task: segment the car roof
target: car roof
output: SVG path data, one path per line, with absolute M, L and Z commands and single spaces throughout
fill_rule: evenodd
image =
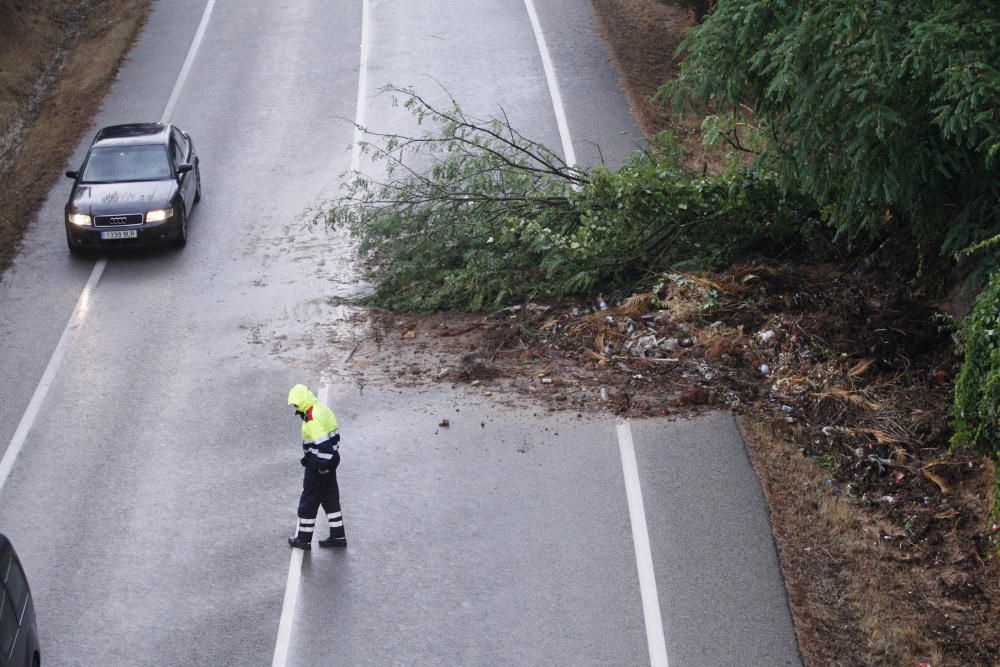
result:
M 94 146 L 116 146 L 154 144 L 166 144 L 170 125 L 158 123 L 135 123 L 110 126 L 101 129 L 96 136 L 93 143 Z
M 6 552 L 10 546 L 10 542 L 8 538 L 2 533 L 0 533 L 0 554 Z

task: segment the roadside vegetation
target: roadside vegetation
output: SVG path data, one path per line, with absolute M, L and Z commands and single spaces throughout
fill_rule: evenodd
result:
M 439 109 L 414 89 L 387 87 L 421 121 L 422 134 L 370 135 L 363 149 L 386 168 L 384 179 L 355 175 L 322 218 L 353 231 L 376 286 L 367 301 L 395 314 L 454 309 L 505 313 L 503 322 L 481 316 L 459 330 L 486 329 L 488 358 L 466 359 L 455 380 L 474 381 L 517 370 L 484 367 L 508 358 L 542 376 L 574 356 L 582 394 L 571 405 L 584 408 L 586 375 L 600 386 L 621 381 L 608 406 L 624 414 L 664 414 L 677 407 L 725 404 L 750 416 L 750 430 L 793 445 L 750 449 L 769 498 L 802 650 L 814 664 L 994 664 L 1000 659 L 996 549 L 1000 488 L 988 479 L 1000 457 L 1000 240 L 1000 5 L 961 1 L 902 2 L 723 0 L 703 4 L 707 15 L 683 39 L 675 79 L 661 82 L 652 116 L 667 114 L 670 131 L 658 133 L 620 169 L 583 169 L 520 133 L 501 109 L 493 118 L 470 118 L 456 101 Z M 700 119 L 701 154 L 690 142 L 691 117 Z M 658 408 L 650 384 L 669 388 Z M 624 11 L 595 0 L 599 13 Z M 404 317 L 405 339 L 419 327 Z
M 913 284 L 928 280 L 965 281 L 954 288 L 974 290 L 989 282 L 962 328 L 962 347 L 967 359 L 957 381 L 953 442 L 1000 461 L 1000 299 L 997 244 L 1000 220 L 1000 4 L 965 1 L 859 3 L 852 0 L 801 3 L 760 0 L 722 1 L 682 45 L 685 55 L 678 78 L 662 87 L 658 95 L 679 107 L 691 101 L 718 112 L 705 119 L 706 139 L 753 155 L 755 165 L 775 174 L 784 189 L 813 198 L 822 212 L 823 222 L 848 249 L 877 247 L 899 282 Z

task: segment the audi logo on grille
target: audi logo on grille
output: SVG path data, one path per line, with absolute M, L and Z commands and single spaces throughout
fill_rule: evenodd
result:
M 114 216 L 109 219 L 110 224 L 115 225 L 120 225 L 128 223 L 128 218 L 125 216 Z

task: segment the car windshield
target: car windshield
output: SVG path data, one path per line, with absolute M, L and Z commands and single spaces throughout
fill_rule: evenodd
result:
M 171 173 L 167 153 L 163 146 L 157 145 L 134 145 L 136 146 L 100 147 L 92 149 L 81 180 L 85 182 L 114 182 L 160 180 L 171 178 Z

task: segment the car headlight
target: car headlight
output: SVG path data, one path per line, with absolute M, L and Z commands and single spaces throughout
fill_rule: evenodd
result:
M 152 210 L 147 212 L 145 218 L 145 222 L 158 222 L 163 221 L 173 216 L 173 208 L 165 208 L 167 209 Z
M 90 226 L 92 223 L 92 219 L 90 215 L 78 213 L 70 213 L 67 217 L 69 223 L 80 226 Z

